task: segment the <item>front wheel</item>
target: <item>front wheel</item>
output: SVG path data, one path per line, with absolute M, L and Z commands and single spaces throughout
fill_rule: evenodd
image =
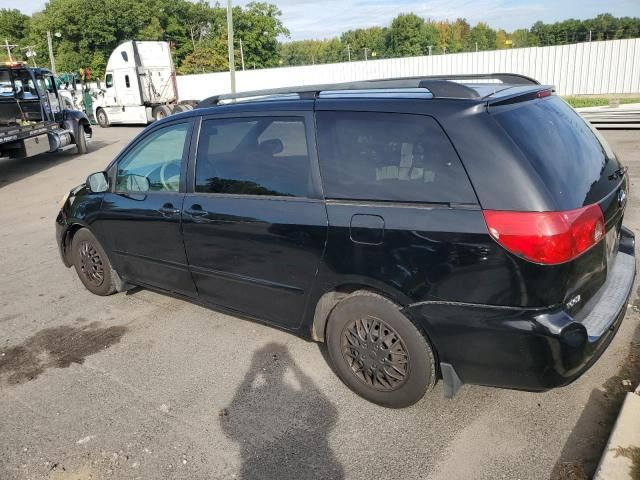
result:
M 78 133 L 76 141 L 77 153 L 80 154 L 84 154 L 88 153 L 88 148 L 86 139 L 86 135 L 84 131 L 84 127 L 80 124 L 78 128 Z
M 436 375 L 435 358 L 429 342 L 419 329 L 390 301 L 373 293 L 358 292 L 342 300 L 333 310 L 327 323 L 326 342 L 330 360 L 336 372 L 342 381 L 357 394 L 372 402 L 386 407 L 399 408 L 410 406 L 422 398 L 427 390 L 434 386 Z
M 110 126 L 110 122 L 106 113 L 104 109 L 100 108 L 96 113 L 97 121 L 98 123 L 101 128 L 107 128 Z
M 74 234 L 72 242 L 72 261 L 78 276 L 83 284 L 88 290 L 97 295 L 104 296 L 110 295 L 116 292 L 117 277 L 104 250 L 93 234 L 88 229 L 84 228 Z

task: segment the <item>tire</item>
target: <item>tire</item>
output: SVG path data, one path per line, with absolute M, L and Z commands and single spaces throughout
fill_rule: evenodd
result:
M 101 128 L 107 128 L 110 126 L 110 122 L 107 115 L 105 110 L 101 108 L 97 110 L 96 115 L 97 119 L 96 117 L 97 122 Z
M 88 148 L 85 134 L 83 125 L 79 125 L 78 128 L 79 134 L 77 137 L 76 141 L 77 153 L 80 154 L 87 154 L 88 152 Z
M 154 120 L 157 121 L 161 120 L 171 115 L 172 111 L 171 110 L 168 106 L 164 105 L 159 105 L 154 108 L 152 112 Z
M 91 292 L 97 295 L 104 296 L 110 295 L 116 292 L 119 278 L 113 269 L 105 251 L 92 233 L 88 229 L 84 228 L 76 232 L 73 238 L 71 247 L 72 251 L 71 259 L 77 274 L 84 286 Z
M 408 318 L 403 315 L 395 304 L 379 295 L 367 292 L 357 292 L 336 304 L 330 315 L 325 336 L 329 356 L 333 369 L 342 381 L 353 391 L 364 398 L 379 405 L 392 408 L 403 408 L 414 404 L 424 396 L 425 392 L 434 386 L 436 378 L 436 367 L 434 353 L 426 337 Z M 378 332 L 385 332 L 381 337 Z M 373 368 L 376 373 L 372 375 Z
M 181 105 L 176 105 L 173 109 L 173 113 L 175 114 L 189 111 L 193 109 L 194 108 L 189 105 L 185 104 L 179 104 Z

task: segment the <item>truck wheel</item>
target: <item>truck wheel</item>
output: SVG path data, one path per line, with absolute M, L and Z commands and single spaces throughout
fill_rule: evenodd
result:
M 88 153 L 88 149 L 84 128 L 81 124 L 78 128 L 79 132 L 76 139 L 77 154 L 84 154 Z
M 159 105 L 154 108 L 152 113 L 155 120 L 156 121 L 161 120 L 171 115 L 172 112 L 170 108 L 164 105 Z
M 97 121 L 100 127 L 104 128 L 108 128 L 110 126 L 110 122 L 106 113 L 103 109 L 98 109 L 97 114 L 96 112 L 97 120 Z
M 181 105 L 176 105 L 173 110 L 174 115 L 175 114 L 189 111 L 193 109 L 194 108 L 189 105 L 185 104 L 179 104 Z
M 428 389 L 432 388 L 436 379 L 436 366 L 434 353 L 426 337 L 400 310 L 394 303 L 376 294 L 368 292 L 357 292 L 338 303 L 330 314 L 325 337 L 330 360 L 335 371 L 342 381 L 357 394 L 370 401 L 386 407 L 399 408 L 410 406 L 420 400 Z

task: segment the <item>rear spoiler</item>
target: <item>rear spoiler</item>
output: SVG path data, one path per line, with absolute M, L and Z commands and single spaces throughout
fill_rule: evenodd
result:
M 495 96 L 490 96 L 486 97 L 488 107 L 505 105 L 543 98 L 556 94 L 554 85 L 538 85 L 534 87 L 515 86 L 501 91 Z

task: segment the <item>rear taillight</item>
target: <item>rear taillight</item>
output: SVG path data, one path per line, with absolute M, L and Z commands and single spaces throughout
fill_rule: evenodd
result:
M 491 235 L 498 243 L 511 252 L 528 260 L 544 264 L 558 264 L 572 260 L 599 242 L 605 235 L 605 229 L 603 213 L 598 205 L 591 205 L 580 209 L 558 212 L 523 212 L 483 210 L 484 217 Z

